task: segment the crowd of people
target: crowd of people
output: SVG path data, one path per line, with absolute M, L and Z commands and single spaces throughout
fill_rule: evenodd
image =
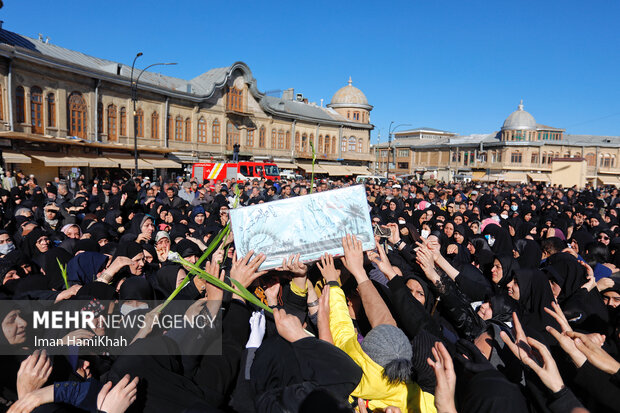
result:
M 34 177 L 21 174 L 3 179 L 0 199 L 0 301 L 38 301 L 62 309 L 74 302 L 88 301 L 87 311 L 131 317 L 141 313 L 154 320 L 163 310 L 151 303 L 168 299 L 189 274 L 190 281 L 171 301 L 190 304 L 182 308 L 187 319 L 206 313 L 215 316 L 216 324 L 196 331 L 151 328 L 122 331 L 131 343 L 119 355 L 100 348 L 50 356 L 49 349 L 29 347 L 27 337 L 34 333 L 26 310 L 0 305 L 1 410 L 12 412 L 317 412 L 613 412 L 620 412 L 620 277 L 619 193 L 617 188 L 584 189 L 486 183 L 365 182 L 369 213 L 375 232 L 375 250 L 365 251 L 353 234 L 342 234 L 343 257 L 326 254 L 317 262 L 303 262 L 297 253 L 270 272 L 259 269 L 266 257 L 259 250 L 237 257 L 231 232 L 213 250 L 209 247 L 228 224 L 230 209 L 355 185 L 352 180 L 251 180 L 244 182 L 151 181 L 148 177 L 115 181 L 104 179 L 40 182 Z M 197 265 L 239 291 L 244 287 L 273 310 L 273 314 L 201 278 L 187 263 Z M 100 328 L 64 330 L 59 339 L 86 338 L 107 333 Z M 185 351 L 188 341 L 195 348 L 209 348 L 216 328 L 222 349 L 217 354 Z M 150 355 L 145 348 L 161 350 Z

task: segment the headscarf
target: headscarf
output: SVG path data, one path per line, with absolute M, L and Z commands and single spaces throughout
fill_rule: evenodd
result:
M 67 277 L 70 284 L 72 285 L 76 284 L 85 285 L 94 281 L 97 275 L 103 268 L 103 266 L 108 262 L 108 257 L 103 254 L 95 252 L 84 252 L 71 259 L 67 266 Z

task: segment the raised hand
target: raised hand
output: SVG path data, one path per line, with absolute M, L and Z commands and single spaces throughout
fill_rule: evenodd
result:
M 572 331 L 568 333 L 568 336 L 574 339 L 575 347 L 585 355 L 590 363 L 599 369 L 609 374 L 616 374 L 620 368 L 620 364 L 588 336 L 584 334 Z
M 375 263 L 381 272 L 390 280 L 394 278 L 397 274 L 394 270 L 387 256 L 383 247 L 377 242 L 375 242 L 376 248 L 378 252 L 372 251 L 367 251 L 367 255 L 370 260 Z
M 304 330 L 300 320 L 296 317 L 288 314 L 283 309 L 274 309 L 273 313 L 276 326 L 279 335 L 291 343 L 303 338 L 310 337 L 306 331 Z
M 534 371 L 545 385 L 555 394 L 565 386 L 560 375 L 554 360 L 546 346 L 534 339 L 526 336 L 521 325 L 516 313 L 513 313 L 513 322 L 516 340 L 515 342 L 503 331 L 499 333 L 501 337 L 513 354 Z
M 389 223 L 385 226 L 390 229 L 390 235 L 388 238 L 388 242 L 389 242 L 393 245 L 397 243 L 397 242 L 401 240 L 399 228 L 398 224 L 394 223 Z
M 276 268 L 279 271 L 287 271 L 291 273 L 296 276 L 305 276 L 308 270 L 308 268 L 304 263 L 299 261 L 300 257 L 300 253 L 296 254 L 293 254 L 289 256 L 288 260 L 284 259 L 281 267 Z
M 348 233 L 347 236 L 343 237 L 342 241 L 344 252 L 344 256 L 342 259 L 344 265 L 356 279 L 366 277 L 366 273 L 364 269 L 363 262 L 364 258 L 362 244 L 356 237 Z
M 551 302 L 552 309 L 545 307 L 544 310 L 556 320 L 561 327 L 563 334 L 569 331 L 573 331 L 571 327 L 560 306 L 555 302 Z
M 427 362 L 434 371 L 436 378 L 435 398 L 434 401 L 438 413 L 456 413 L 455 403 L 454 399 L 456 383 L 456 375 L 451 357 L 444 345 L 440 342 L 436 342 L 432 350 L 433 358 L 428 357 Z
M 230 271 L 230 277 L 238 282 L 246 288 L 255 280 L 266 273 L 268 271 L 257 271 L 261 264 L 265 261 L 266 257 L 264 254 L 259 254 L 252 259 L 255 251 L 249 251 L 246 256 L 239 260 L 237 259 L 236 254 L 233 257 L 233 262 Z
M 17 374 L 17 393 L 19 398 L 23 397 L 27 394 L 35 390 L 40 389 L 50 376 L 52 369 L 52 365 L 50 359 L 48 358 L 45 350 L 35 350 L 32 355 L 25 359 L 21 364 Z
M 339 281 L 340 271 L 335 268 L 334 260 L 332 255 L 325 253 L 317 263 L 317 266 L 326 282 L 335 281 Z
M 97 409 L 100 411 L 104 411 L 107 413 L 124 413 L 136 399 L 137 395 L 137 387 L 139 379 L 137 376 L 132 381 L 128 373 L 112 388 L 112 382 L 107 382 L 100 391 L 97 397 Z
M 267 300 L 267 304 L 271 307 L 277 306 L 278 304 L 278 296 L 280 289 L 280 283 L 278 282 L 265 289 L 265 295 Z

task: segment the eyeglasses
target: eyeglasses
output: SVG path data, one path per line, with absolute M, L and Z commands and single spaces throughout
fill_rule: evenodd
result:
M 600 235 L 596 238 L 598 239 L 605 240 L 609 240 L 610 238 L 608 236 L 604 235 Z

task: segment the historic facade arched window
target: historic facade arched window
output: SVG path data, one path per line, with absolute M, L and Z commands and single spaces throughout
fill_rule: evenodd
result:
M 341 152 L 346 152 L 347 150 L 347 139 L 346 137 L 342 137 L 341 140 Z
M 219 120 L 215 119 L 212 124 L 212 143 L 215 144 L 219 144 L 220 142 L 220 125 Z
M 330 135 L 326 135 L 325 137 L 324 144 L 324 153 L 329 154 L 330 152 L 330 144 L 331 140 Z
M 198 121 L 198 142 L 202 143 L 206 143 L 207 141 L 207 126 L 204 117 L 201 117 Z
M 261 126 L 260 130 L 259 131 L 259 148 L 265 148 L 266 146 L 266 130 L 264 126 Z
M 279 131 L 278 129 L 277 144 L 277 148 L 280 149 L 284 149 L 285 145 L 284 138 L 284 132 L 281 128 Z
M 115 105 L 111 104 L 107 106 L 107 131 L 108 141 L 118 141 L 117 115 L 117 109 Z
M 185 119 L 185 141 L 187 142 L 191 142 L 192 131 L 191 120 L 189 117 Z
M 230 87 L 227 96 L 227 110 L 238 112 L 243 112 L 243 90 L 239 89 L 235 87 Z
M 151 116 L 151 138 L 154 139 L 159 139 L 159 116 L 157 112 L 153 112 Z
M 23 86 L 17 86 L 15 94 L 16 98 L 15 107 L 16 113 L 16 117 L 15 121 L 18 123 L 25 123 L 25 94 Z
M 252 148 L 254 145 L 254 138 L 255 130 L 253 129 L 248 129 L 247 131 L 246 142 L 246 146 L 250 148 Z
M 55 97 L 54 93 L 48 93 L 47 98 L 47 103 L 48 121 L 47 123 L 48 127 L 56 127 L 56 104 Z M 0 113 L 0 119 L 2 119 L 1 116 L 1 110 Z M 0 105 L 1 103 L 1 95 L 0 97 Z
M 323 153 L 323 135 L 319 135 L 318 140 L 318 146 L 316 150 L 317 153 Z
M 290 131 L 287 130 L 285 133 L 285 149 L 290 150 L 291 146 Z
M 126 122 L 127 116 L 125 107 L 121 107 L 119 117 L 120 117 L 119 122 L 119 135 L 122 136 L 127 136 L 126 130 Z
M 68 103 L 68 123 L 69 135 L 85 139 L 86 138 L 87 106 L 85 101 L 80 92 L 74 92 L 69 96 Z
M 294 148 L 295 152 L 299 152 L 300 150 L 300 143 L 301 145 L 300 138 L 300 134 L 301 133 L 297 132 L 295 134 L 295 144 Z
M 353 136 L 352 135 L 349 139 L 349 152 L 356 152 L 357 144 L 357 139 Z
M 144 115 L 143 111 L 140 107 L 136 112 L 136 123 L 135 127 L 137 128 L 136 131 L 136 136 L 138 137 L 142 137 L 142 139 L 145 135 L 144 132 Z
M 31 117 L 31 129 L 32 133 L 43 134 L 44 130 L 43 117 L 43 93 L 40 87 L 36 86 L 31 88 L 30 95 Z
M 363 140 L 364 139 L 360 138 L 358 140 L 358 145 L 357 152 L 362 153 L 363 151 Z
M 306 133 L 304 133 L 302 134 L 301 147 L 301 152 L 304 153 L 308 151 L 308 137 Z
M 331 144 L 332 153 L 335 154 L 337 153 L 337 139 L 334 135 L 334 137 L 332 137 L 332 146 Z
M 176 141 L 182 141 L 183 139 L 183 118 L 179 115 L 175 118 L 175 122 L 174 137 Z
M 275 128 L 272 128 L 271 135 L 271 147 L 272 149 L 276 149 L 277 147 L 277 132 Z

